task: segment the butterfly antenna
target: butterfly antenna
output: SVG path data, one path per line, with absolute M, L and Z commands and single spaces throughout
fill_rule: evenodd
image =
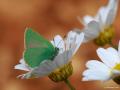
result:
M 53 37 L 53 42 L 55 46 L 55 39 Z M 57 48 L 59 44 L 62 40 L 56 45 Z
M 60 44 L 62 40 L 61 39 L 57 45 L 57 48 L 59 44 Z
M 55 46 L 55 41 L 53 37 L 53 42 Z
M 58 47 L 59 45 L 62 41 L 61 39 L 58 44 L 55 46 Z M 64 49 L 63 48 L 59 48 L 63 51 Z

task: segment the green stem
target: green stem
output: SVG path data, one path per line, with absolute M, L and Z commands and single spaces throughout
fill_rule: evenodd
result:
M 65 84 L 66 83 L 70 90 L 75 90 L 75 88 L 73 87 L 68 79 L 64 80 Z

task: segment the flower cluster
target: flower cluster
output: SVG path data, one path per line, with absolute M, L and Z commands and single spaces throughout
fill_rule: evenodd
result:
M 92 40 L 98 45 L 102 46 L 106 44 L 109 44 L 111 41 L 114 35 L 114 30 L 113 23 L 115 19 L 117 13 L 118 5 L 119 0 L 109 0 L 109 2 L 107 6 L 101 7 L 98 11 L 97 15 L 94 17 L 90 17 L 92 16 L 87 15 L 83 17 L 83 20 L 81 20 L 78 16 L 78 20 L 86 27 L 83 30 L 84 34 L 85 32 L 85 37 L 84 42 L 87 42 Z
M 71 58 L 76 52 L 79 48 L 83 41 L 85 43 L 92 41 L 97 45 L 100 46 L 104 46 L 107 44 L 112 45 L 106 49 L 103 48 L 105 47 L 100 47 L 97 49 L 97 53 L 98 57 L 102 60 L 102 62 L 98 60 L 91 60 L 86 63 L 87 70 L 84 71 L 82 75 L 83 75 L 82 81 L 89 81 L 94 80 L 107 81 L 111 79 L 117 83 L 118 84 L 120 84 L 120 41 L 118 46 L 117 47 L 113 45 L 112 41 L 115 34 L 114 31 L 115 31 L 115 27 L 113 25 L 115 18 L 117 13 L 119 0 L 107 0 L 109 1 L 107 6 L 104 6 L 99 9 L 97 15 L 94 17 L 87 15 L 81 19 L 79 16 L 78 19 L 84 26 L 83 30 L 75 29 L 69 31 L 67 35 L 63 38 L 59 35 L 55 36 L 52 41 L 49 41 L 44 38 L 36 32 L 30 28 L 27 28 L 26 32 L 25 33 L 25 50 L 22 59 L 20 60 L 20 64 L 16 65 L 15 68 L 16 69 L 27 71 L 27 73 L 17 76 L 20 78 L 25 79 L 36 78 L 46 76 L 48 76 L 52 81 L 57 82 L 64 81 L 68 86 L 71 90 L 75 90 L 75 88 L 69 83 L 68 78 L 72 75 L 73 71 L 72 63 Z

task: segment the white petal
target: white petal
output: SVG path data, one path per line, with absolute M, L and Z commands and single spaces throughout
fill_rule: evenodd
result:
M 107 18 L 110 8 L 111 4 L 114 4 L 110 2 L 112 1 L 110 0 L 109 1 L 107 6 L 105 6 L 101 7 L 98 11 L 98 15 L 100 15 L 103 23 L 104 23 L 105 26 Z
M 56 65 L 53 61 L 47 60 L 43 62 L 42 62 L 40 66 L 35 69 L 32 70 L 31 74 L 33 74 L 37 77 L 45 76 L 49 74 L 58 67 Z
M 85 72 L 83 73 L 83 76 L 85 76 L 90 78 L 90 77 L 93 77 L 94 79 L 98 79 L 98 80 L 101 79 L 102 81 L 103 79 L 107 79 L 107 77 L 109 78 L 110 77 L 110 71 L 112 70 L 109 68 L 101 62 L 100 61 L 93 60 L 89 61 L 86 63 L 86 66 L 89 69 L 85 71 Z M 89 76 L 89 74 L 92 74 Z M 94 76 L 95 75 L 95 76 Z M 94 77 L 95 77 L 95 78 Z M 98 78 L 99 78 L 99 79 Z
M 85 81 L 94 80 L 98 80 L 105 81 L 110 79 L 111 77 L 110 70 L 106 72 L 106 70 L 104 68 L 103 70 L 101 69 L 102 70 L 95 68 L 97 69 L 89 69 L 83 72 L 83 76 L 84 76 L 83 80 Z
M 105 25 L 107 18 L 107 14 L 108 16 L 109 10 L 105 7 L 101 7 L 98 12 L 100 14 L 103 24 Z
M 104 31 L 104 25 L 105 27 L 103 20 L 102 21 L 102 17 L 99 13 L 98 16 L 98 21 L 101 33 L 102 32 Z
M 113 49 L 109 48 L 106 50 L 102 48 L 98 48 L 100 49 L 97 49 L 97 53 L 101 60 L 108 66 L 112 68 L 119 62 L 119 60 L 118 57 L 119 59 L 118 54 L 115 53 L 117 52 Z M 112 52 L 111 53 L 111 51 L 112 51 Z
M 60 52 L 59 50 L 60 53 L 64 52 L 65 49 L 64 42 L 61 36 L 60 35 L 56 35 L 53 40 L 53 41 L 50 42 L 56 47 L 59 48 Z
M 86 63 L 86 67 L 90 69 L 98 69 L 103 71 L 104 69 L 106 73 L 109 69 L 106 65 L 99 61 L 95 60 L 91 60 Z
M 20 64 L 17 65 L 13 68 L 16 69 L 27 71 L 30 71 L 30 69 L 26 64 L 23 58 L 21 59 L 20 60 Z
M 111 78 L 111 72 L 110 74 L 111 70 L 110 68 L 109 68 L 101 62 L 94 60 L 90 60 L 92 61 L 88 61 L 86 65 L 88 69 L 89 70 L 84 71 L 83 74 L 83 79 L 81 80 L 86 81 L 95 80 L 99 80 L 103 81 L 108 80 Z
M 69 33 L 68 31 L 67 38 L 65 40 L 65 44 L 66 48 L 65 46 L 66 50 L 72 49 L 70 48 L 76 45 L 72 42 L 74 42 L 76 38 L 74 37 L 76 37 L 76 33 L 72 31 L 70 31 Z
M 109 1 L 108 5 L 100 8 L 98 12 L 101 16 L 102 18 L 103 23 L 104 21 L 104 25 L 108 25 L 112 24 L 112 23 L 114 20 L 117 12 L 118 4 L 119 0 L 109 0 Z
M 81 34 L 76 33 L 76 40 L 73 42 L 70 43 L 75 43 L 76 45 L 75 49 L 73 46 L 73 55 L 76 53 L 82 43 L 84 39 L 84 33 L 79 33 Z M 74 31 L 73 30 L 73 32 L 74 32 Z
M 36 78 L 46 76 L 49 74 L 57 67 L 55 63 L 52 62 L 54 61 L 46 60 L 43 62 L 42 62 L 40 66 L 36 68 L 35 68 L 27 73 L 25 74 L 19 75 L 18 78 L 24 79 L 28 79 L 34 76 L 34 78 Z
M 20 74 L 22 75 L 18 75 L 17 78 L 24 79 L 29 79 L 30 77 L 27 78 L 27 76 L 26 78 L 27 74 Z
M 20 60 L 21 65 L 22 64 L 26 64 L 23 58 L 21 59 Z
M 23 64 L 19 64 L 15 66 L 14 69 L 17 69 L 26 71 L 30 71 L 30 69 Z
M 100 30 L 99 23 L 95 21 L 93 21 L 89 23 L 87 27 L 85 27 L 85 29 L 83 31 L 85 35 L 84 43 L 85 42 L 86 42 L 94 39 L 99 36 Z
M 82 33 L 77 33 L 75 28 L 74 30 L 69 32 L 67 36 L 67 38 L 65 42 L 66 42 L 66 50 L 72 49 L 73 53 L 73 55 L 74 55 L 80 46 L 84 38 L 84 34 Z M 78 29 L 77 28 L 77 30 L 78 30 Z
M 120 60 L 119 53 L 118 52 L 115 48 L 110 47 L 106 49 L 108 52 L 112 54 L 112 56 L 117 64 L 118 62 L 119 64 Z
M 118 8 L 119 0 L 109 0 L 108 8 L 109 10 L 106 21 L 106 25 L 108 26 L 112 24 L 113 24 L 113 22 L 116 16 Z
M 67 64 L 72 56 L 72 50 L 70 48 L 70 50 L 63 52 L 65 53 L 60 54 L 57 56 L 56 57 L 53 62 L 54 63 L 56 64 L 57 68 L 58 68 L 64 65 L 65 64 Z
M 92 17 L 88 15 L 84 16 L 83 19 L 84 25 L 87 25 L 89 22 L 94 21 L 95 21 L 95 18 Z

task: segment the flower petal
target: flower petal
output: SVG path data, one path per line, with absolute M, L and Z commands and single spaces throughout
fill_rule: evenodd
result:
M 84 43 L 85 42 L 87 42 L 94 39 L 99 36 L 100 30 L 99 23 L 95 21 L 91 21 L 88 25 L 88 26 L 84 28 L 83 32 L 85 35 Z
M 99 80 L 103 81 L 107 80 L 111 78 L 111 72 L 110 74 L 111 70 L 110 68 L 109 68 L 101 62 L 94 60 L 90 60 L 92 61 L 88 61 L 86 64 L 87 69 L 88 68 L 87 70 L 83 72 L 83 77 L 84 75 L 83 80 L 84 81 L 95 80 Z
M 106 49 L 110 54 L 111 52 L 112 57 L 114 58 L 114 62 L 119 63 L 120 63 L 120 59 L 118 51 L 114 48 L 110 47 Z
M 61 53 L 65 51 L 64 41 L 63 40 L 61 36 L 60 35 L 56 35 L 53 40 L 53 41 L 50 42 L 56 47 L 59 48 L 59 53 Z
M 104 70 L 104 69 L 108 71 L 109 69 L 106 65 L 99 61 L 95 60 L 91 60 L 86 63 L 86 67 L 90 69 L 97 69 Z M 105 70 L 105 72 L 106 72 L 106 71 Z
M 119 57 L 115 49 L 111 48 L 109 48 L 106 50 L 102 48 L 98 48 L 100 49 L 97 49 L 97 53 L 100 58 L 108 67 L 113 68 L 119 61 Z
M 72 50 L 71 49 L 67 51 L 66 51 L 63 53 L 56 56 L 53 62 L 55 64 L 56 64 L 57 67 L 55 68 L 58 68 L 64 65 L 65 64 L 67 64 L 72 56 Z
M 78 31 L 78 29 L 74 29 L 74 30 L 69 32 L 67 36 L 67 38 L 65 42 L 66 42 L 66 50 L 70 50 L 71 49 L 73 53 L 73 55 L 74 55 L 80 46 L 84 38 L 84 33 L 77 33 L 76 30 Z
M 30 71 L 30 69 L 26 64 L 23 58 L 20 60 L 20 64 L 17 65 L 13 68 L 16 69 L 27 71 Z
M 48 60 L 44 60 L 46 61 L 42 62 L 40 66 L 36 68 L 35 68 L 29 72 L 25 74 L 19 76 L 23 79 L 28 79 L 34 76 L 34 78 L 42 77 L 43 76 L 47 76 L 49 74 L 57 67 L 56 64 L 55 65 L 52 61 Z
M 26 71 L 30 71 L 29 67 L 28 69 L 24 64 L 19 64 L 15 66 L 14 69 L 17 69 Z
M 107 18 L 107 14 L 108 16 L 109 10 L 105 7 L 101 7 L 98 12 L 98 14 L 100 14 L 103 24 L 105 25 Z
M 116 16 L 118 8 L 119 0 L 109 0 L 108 8 L 109 10 L 106 21 L 106 25 L 108 26 L 112 24 L 113 24 L 113 22 Z
M 21 65 L 22 64 L 26 64 L 23 58 L 21 59 L 20 60 Z
M 110 79 L 111 78 L 110 71 L 105 72 L 103 69 L 103 71 L 99 71 L 99 68 L 98 70 L 96 69 L 97 70 L 93 69 L 95 70 L 90 69 L 92 70 L 89 69 L 83 72 L 83 76 L 84 76 L 82 80 L 84 81 L 97 80 L 105 81 Z
M 102 18 L 102 20 L 105 26 L 108 25 L 112 24 L 112 23 L 114 20 L 117 12 L 118 4 L 119 0 L 109 0 L 108 5 L 100 8 L 98 12 L 98 14 L 100 14 Z
M 53 71 L 53 70 L 57 68 L 57 66 L 55 62 L 54 61 L 46 60 L 44 61 L 46 62 L 42 62 L 40 66 L 32 71 L 35 73 L 36 73 L 41 76 L 42 75 L 47 75 Z
M 95 18 L 88 15 L 87 15 L 83 17 L 83 22 L 85 26 L 92 21 L 95 21 Z

